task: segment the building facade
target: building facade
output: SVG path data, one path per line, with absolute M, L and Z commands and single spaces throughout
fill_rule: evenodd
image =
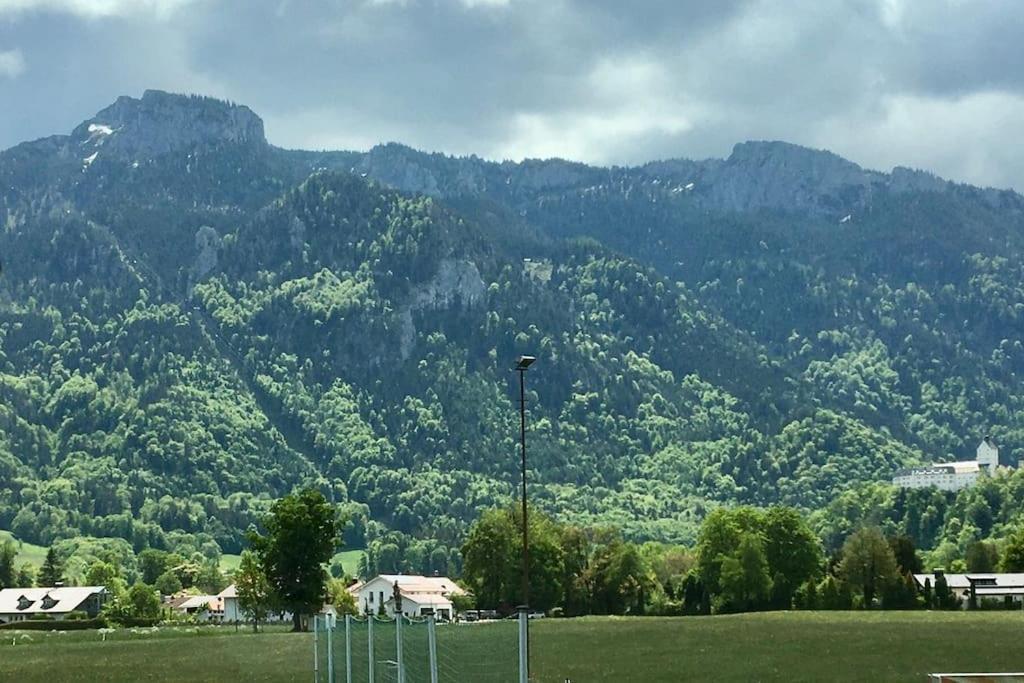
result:
M 57 621 L 66 619 L 74 612 L 83 613 L 90 618 L 97 617 L 106 600 L 107 592 L 104 586 L 68 587 L 55 587 L 21 588 L 8 588 L 0 590 L 0 623 L 9 623 L 43 617 Z
M 956 491 L 972 486 L 980 476 L 994 474 L 998 465 L 998 448 L 990 436 L 986 436 L 976 448 L 976 460 L 934 464 L 901 470 L 892 478 L 892 483 L 903 488 L 919 488 L 934 487 L 941 490 Z
M 396 584 L 401 597 L 401 613 L 408 617 L 416 617 L 432 615 L 442 619 L 453 619 L 455 612 L 451 599 L 466 592 L 449 578 L 437 576 L 431 577 L 416 575 L 379 575 L 364 583 L 356 584 L 348 589 L 355 599 L 358 611 L 362 614 L 383 614 L 393 618 L 397 611 L 395 601 L 395 590 Z

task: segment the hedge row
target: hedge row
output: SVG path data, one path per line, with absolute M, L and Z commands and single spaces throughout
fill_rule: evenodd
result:
M 0 624 L 0 630 L 49 631 L 73 631 L 103 628 L 107 626 L 106 620 L 101 618 L 91 619 L 65 620 L 60 621 L 54 620 L 29 620 Z
M 96 619 L 56 620 L 29 620 L 0 624 L 0 630 L 39 631 L 72 631 L 105 628 L 106 627 L 151 627 L 157 624 L 159 620 L 155 619 L 131 618 L 120 619 L 115 623 L 101 617 Z

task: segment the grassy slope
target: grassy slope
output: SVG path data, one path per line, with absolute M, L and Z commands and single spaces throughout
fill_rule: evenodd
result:
M 38 567 L 42 565 L 45 559 L 47 548 L 45 547 L 19 541 L 9 531 L 0 530 L 0 543 L 10 540 L 13 541 L 18 548 L 18 554 L 16 558 L 16 564 L 19 565 L 27 563 L 32 564 Z
M 340 559 L 347 573 L 352 576 L 357 575 L 359 558 L 363 554 L 364 550 L 347 550 L 335 555 L 332 561 Z M 222 554 L 220 565 L 221 570 L 227 572 L 234 571 L 238 568 L 240 561 L 240 555 L 228 554 Z
M 574 681 L 805 680 L 921 681 L 926 673 L 940 671 L 1024 671 L 1024 653 L 1016 644 L 1024 619 L 1019 613 L 798 613 L 794 612 L 700 618 L 656 619 L 599 618 L 534 621 L 531 627 L 535 681 L 562 683 L 567 677 Z M 224 630 L 199 636 L 161 637 L 128 636 L 102 644 L 95 633 L 54 636 L 34 634 L 32 643 L 11 648 L 8 633 L 0 641 L 0 680 L 38 681 L 145 680 L 176 681 L 214 681 L 223 680 L 284 681 L 310 678 L 312 636 L 277 633 L 256 636 Z M 464 652 L 477 662 L 474 627 L 463 627 Z M 508 639 L 508 653 L 491 653 L 514 656 L 515 639 Z M 445 648 L 447 657 L 455 654 L 450 646 Z

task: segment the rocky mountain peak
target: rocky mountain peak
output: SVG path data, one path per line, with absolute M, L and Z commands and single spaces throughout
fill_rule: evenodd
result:
M 179 150 L 220 144 L 224 142 L 266 144 L 262 119 L 247 107 L 207 97 L 173 94 L 155 90 L 147 90 L 140 99 L 123 96 L 88 120 L 79 125 L 72 134 L 73 141 L 91 147 L 94 152 L 114 153 L 120 156 L 151 157 Z
M 711 171 L 709 181 L 711 200 L 716 206 L 737 211 L 765 208 L 805 211 L 815 214 L 829 214 L 858 208 L 870 199 L 874 186 L 887 183 L 885 174 L 865 170 L 856 164 L 830 152 L 812 149 L 789 143 L 776 141 L 751 141 L 736 145 L 730 157 Z

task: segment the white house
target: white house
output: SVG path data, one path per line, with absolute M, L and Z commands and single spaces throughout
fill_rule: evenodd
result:
M 216 596 L 221 602 L 223 613 L 223 620 L 226 623 L 241 622 L 247 621 L 249 618 L 241 608 L 239 604 L 237 590 L 235 584 L 231 584 Z M 288 622 L 292 620 L 292 616 L 290 612 L 270 612 L 264 621 L 269 622 Z
M 65 620 L 71 612 L 84 612 L 90 617 L 97 616 L 107 597 L 107 590 L 102 586 L 66 587 L 56 587 L 22 588 L 8 588 L 0 590 L 0 623 L 9 623 L 26 620 L 39 616 L 46 616 L 55 620 Z
M 382 574 L 366 582 L 353 585 L 349 589 L 355 600 L 359 612 L 363 614 L 378 614 L 382 610 L 391 618 L 397 612 L 394 597 L 396 583 L 401 596 L 401 612 L 408 617 L 434 615 L 442 619 L 452 619 L 455 611 L 451 601 L 452 597 L 465 594 L 465 591 L 449 578 L 436 576 L 430 577 L 415 575 L 400 575 Z
M 986 436 L 976 448 L 976 460 L 934 464 L 901 470 L 892 479 L 893 484 L 905 488 L 919 488 L 934 487 L 941 490 L 956 491 L 972 486 L 982 473 L 994 474 L 998 464 L 998 448 L 990 436 Z
M 224 621 L 230 623 L 244 621 L 246 617 L 239 607 L 237 592 L 235 584 L 231 584 L 216 596 L 221 599 L 223 607 L 223 617 Z
M 221 622 L 224 616 L 223 601 L 218 595 L 195 595 L 182 602 L 175 608 L 179 613 L 189 615 L 200 621 L 215 622 Z
M 1008 598 L 1019 606 L 1024 598 L 1024 573 L 945 573 L 944 576 L 951 593 L 962 600 L 961 607 L 968 607 L 972 586 L 979 604 L 983 599 L 996 599 L 1003 602 Z M 937 574 L 914 574 L 914 579 L 919 591 L 923 590 L 927 580 L 934 592 Z

